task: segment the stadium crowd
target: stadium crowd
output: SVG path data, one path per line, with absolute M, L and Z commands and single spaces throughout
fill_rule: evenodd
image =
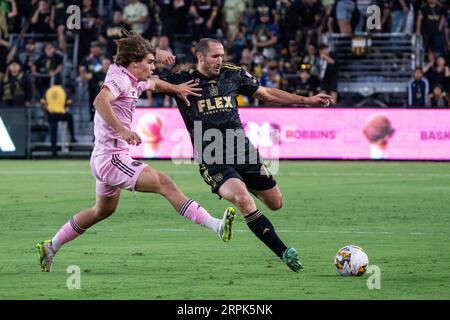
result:
M 193 46 L 201 37 L 212 37 L 220 39 L 224 43 L 227 53 L 226 60 L 242 67 L 259 78 L 263 86 L 279 88 L 302 95 L 309 96 L 319 92 L 331 93 L 338 100 L 339 61 L 336 56 L 321 40 L 321 35 L 327 32 L 353 34 L 366 31 L 366 13 L 368 5 L 377 4 L 381 9 L 381 32 L 417 33 L 421 35 L 426 53 L 424 67 L 411 72 L 412 80 L 409 86 L 408 106 L 449 107 L 446 93 L 450 91 L 450 71 L 449 67 L 450 29 L 449 1 L 426 0 L 98 0 L 0 0 L 0 105 L 13 106 L 30 106 L 41 101 L 50 87 L 63 84 L 69 95 L 74 91 L 74 82 L 85 81 L 88 85 L 90 106 L 100 87 L 116 50 L 114 40 L 120 38 L 122 27 L 132 30 L 151 40 L 159 48 L 171 51 L 178 56 L 175 69 L 192 67 L 194 63 Z M 81 8 L 81 30 L 69 31 L 66 27 L 67 7 L 74 4 Z M 75 52 L 69 49 L 73 33 L 80 35 L 77 45 L 75 72 L 65 72 L 65 60 Z M 168 96 L 148 93 L 145 104 L 157 107 L 168 107 L 175 105 Z M 238 98 L 240 106 L 253 105 L 259 103 L 243 96 Z M 163 76 L 171 70 L 165 65 L 157 64 L 157 74 Z

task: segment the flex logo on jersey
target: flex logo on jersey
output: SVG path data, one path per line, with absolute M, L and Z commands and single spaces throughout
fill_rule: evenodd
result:
M 218 97 L 210 99 L 202 99 L 197 101 L 197 106 L 200 113 L 204 113 L 204 112 L 222 109 L 233 108 L 232 101 L 232 97 L 228 96 L 223 96 L 225 97 Z

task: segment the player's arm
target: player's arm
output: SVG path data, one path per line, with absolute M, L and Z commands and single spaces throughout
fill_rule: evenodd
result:
M 153 91 L 175 95 L 177 96 L 185 102 L 187 106 L 191 106 L 187 96 L 195 96 L 199 97 L 202 95 L 197 92 L 201 92 L 202 89 L 197 87 L 199 83 L 194 83 L 194 80 L 190 80 L 187 82 L 179 84 L 173 84 L 160 79 L 153 79 L 152 77 L 152 81 L 154 81 L 155 87 Z
M 142 141 L 138 134 L 125 128 L 119 120 L 115 114 L 112 108 L 112 102 L 116 99 L 114 95 L 107 86 L 104 86 L 100 92 L 96 97 L 93 104 L 96 110 L 105 122 L 111 127 L 126 141 L 130 144 L 135 145 L 139 145 Z
M 260 86 L 257 90 L 252 96 L 258 99 L 272 104 L 298 105 L 317 106 L 327 106 L 334 101 L 331 96 L 321 93 L 311 97 L 306 97 L 290 93 L 279 89 Z

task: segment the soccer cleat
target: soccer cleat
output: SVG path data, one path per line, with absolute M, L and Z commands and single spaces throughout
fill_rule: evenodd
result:
M 232 226 L 234 222 L 235 218 L 235 211 L 233 207 L 228 207 L 225 211 L 218 233 L 221 239 L 225 242 L 229 242 L 233 237 Z
M 289 248 L 287 249 L 286 249 L 282 256 L 282 261 L 295 272 L 299 272 L 299 270 L 303 268 L 303 267 L 298 257 L 298 256 L 297 252 L 295 248 Z
M 39 255 L 39 259 L 41 267 L 41 271 L 44 272 L 51 272 L 52 270 L 53 259 L 55 254 L 53 250 L 51 248 L 51 240 L 46 240 L 36 244 L 36 246 L 35 246 L 37 250 Z

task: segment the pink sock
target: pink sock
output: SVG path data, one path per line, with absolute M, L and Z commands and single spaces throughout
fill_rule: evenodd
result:
M 210 216 L 210 214 L 196 202 L 192 199 L 188 199 L 183 205 L 181 209 L 180 210 L 180 214 L 190 220 L 197 224 L 204 225 Z
M 63 226 L 56 234 L 53 238 L 52 241 L 52 248 L 55 252 L 58 251 L 61 246 L 66 243 L 76 238 L 83 233 L 84 233 L 85 229 L 81 229 L 75 221 L 73 217 L 72 219 Z

